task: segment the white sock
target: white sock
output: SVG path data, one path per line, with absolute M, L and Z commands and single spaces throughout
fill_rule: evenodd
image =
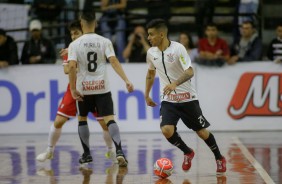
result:
M 62 129 L 60 128 L 55 128 L 53 123 L 50 128 L 48 140 L 48 146 L 47 150 L 53 152 L 56 144 L 59 138 L 60 138 L 61 132 Z
M 108 148 L 108 150 L 112 150 L 112 139 L 108 131 L 103 130 L 103 134 L 104 140 Z

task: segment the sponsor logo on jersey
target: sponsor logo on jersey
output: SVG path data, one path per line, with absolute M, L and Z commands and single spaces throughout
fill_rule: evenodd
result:
M 83 87 L 83 91 L 92 91 L 105 89 L 105 81 L 103 80 L 95 80 L 97 81 L 92 80 L 94 81 L 83 81 L 82 83 Z
M 234 119 L 239 119 L 243 118 L 247 116 L 282 116 L 282 73 L 246 73 L 241 76 L 228 108 L 228 114 Z

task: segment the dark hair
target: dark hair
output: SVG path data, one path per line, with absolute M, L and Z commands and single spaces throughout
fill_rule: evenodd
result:
M 6 36 L 6 31 L 5 30 L 0 28 L 0 35 Z
M 215 23 L 211 22 L 210 22 L 206 24 L 205 29 L 207 29 L 209 27 L 216 27 L 214 28 L 218 29 L 217 25 Z
M 82 31 L 82 27 L 81 26 L 80 21 L 76 20 L 76 21 L 71 22 L 68 28 L 69 30 L 70 31 L 76 29 L 77 29 L 81 31 Z
M 82 11 L 81 15 L 81 19 L 82 19 L 88 22 L 92 22 L 96 20 L 96 17 L 94 9 L 86 9 Z
M 249 24 L 253 27 L 251 28 L 256 28 L 256 26 L 253 21 L 245 21 L 241 24 L 243 25 L 244 24 Z
M 185 34 L 188 38 L 189 40 L 188 47 L 192 49 L 193 48 L 195 47 L 193 42 L 192 37 L 188 32 L 183 31 L 179 33 L 181 34 Z
M 152 20 L 148 23 L 146 27 L 147 29 L 154 28 L 158 29 L 163 28 L 167 29 L 167 26 L 165 20 L 161 19 L 154 19 Z

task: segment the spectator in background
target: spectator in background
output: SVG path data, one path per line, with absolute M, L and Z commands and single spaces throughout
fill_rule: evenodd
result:
M 277 63 L 282 63 L 282 23 L 281 23 L 277 26 L 276 31 L 277 37 L 272 40 L 269 45 L 267 55 L 268 59 L 269 59 Z
M 145 63 L 146 61 L 146 55 L 147 51 L 150 47 L 150 46 L 147 40 L 147 34 L 144 27 L 142 26 L 136 26 L 133 32 L 129 37 L 129 41 L 126 47 L 123 52 L 123 57 L 130 63 Z
M 29 28 L 31 35 L 31 39 L 26 42 L 25 42 L 22 53 L 21 60 L 22 64 L 44 64 L 55 63 L 56 61 L 56 53 L 54 47 L 52 43 L 49 39 L 44 38 L 41 33 L 42 27 L 42 23 L 38 20 L 32 20 L 30 23 Z
M 101 0 L 101 9 L 103 14 L 100 20 L 100 25 L 101 31 L 103 36 L 111 40 L 114 33 L 115 35 L 115 45 L 117 49 L 117 56 L 120 62 L 124 62 L 124 59 L 122 55 L 125 47 L 126 31 L 125 33 L 126 25 L 126 24 L 124 12 L 127 5 L 127 0 Z
M 2 29 L 0 29 L 0 69 L 6 67 L 10 65 L 14 65 L 19 64 L 18 55 L 18 51 L 17 46 L 14 40 L 11 36 L 6 35 L 6 31 Z
M 203 32 L 204 28 L 203 26 L 208 24 L 209 23 L 213 22 L 213 17 L 214 13 L 215 5 L 217 1 L 218 0 L 196 0 L 195 4 L 196 14 L 195 20 L 196 22 L 198 36 L 199 38 L 203 38 L 204 37 L 204 33 Z
M 231 57 L 228 63 L 230 64 L 234 64 L 237 62 L 243 62 L 256 61 L 261 60 L 262 56 L 262 42 L 260 38 L 259 38 L 255 28 L 253 22 L 245 21 L 241 26 L 241 37 L 239 40 L 234 42 L 231 48 Z
M 179 41 L 185 48 L 192 62 L 194 62 L 196 57 L 198 56 L 198 52 L 197 48 L 194 47 L 194 44 L 192 38 L 190 34 L 186 32 L 181 32 L 179 35 Z
M 225 64 L 228 60 L 230 56 L 230 53 L 228 45 L 225 40 L 222 39 L 218 37 L 218 31 L 217 26 L 213 23 L 208 23 L 205 29 L 206 38 L 203 38 L 199 40 L 198 47 L 199 57 L 197 57 L 195 61 L 196 63 L 211 66 L 221 66 Z
M 255 13 L 256 15 L 258 10 L 259 4 L 259 0 L 240 0 L 239 9 L 239 14 L 254 14 L 254 15 L 239 16 L 239 20 L 238 22 L 240 26 L 243 22 L 249 21 L 251 22 L 255 22 L 257 21 L 256 18 Z

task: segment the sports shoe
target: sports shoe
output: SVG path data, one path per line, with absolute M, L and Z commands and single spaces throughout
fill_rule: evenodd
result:
M 53 159 L 53 152 L 49 151 L 46 150 L 46 151 L 38 155 L 37 154 L 36 160 L 42 162 L 46 161 L 48 159 Z
M 105 157 L 108 159 L 110 159 L 114 162 L 112 163 L 118 163 L 116 156 L 114 152 L 115 151 L 109 150 L 105 153 Z
M 128 161 L 126 159 L 124 154 L 122 150 L 118 150 L 116 153 L 116 157 L 118 162 L 118 165 L 121 167 L 127 167 Z
M 189 171 L 189 169 L 190 169 L 192 164 L 192 160 L 194 156 L 194 154 L 195 154 L 193 150 L 192 151 L 192 152 L 188 154 L 184 155 L 184 160 L 182 166 L 183 171 Z
M 217 173 L 220 174 L 227 172 L 226 171 L 226 161 L 225 157 L 221 157 L 223 158 L 216 160 L 217 168 Z
M 83 153 L 79 160 L 79 162 L 80 164 L 91 163 L 93 160 L 91 155 L 89 154 L 87 154 Z

